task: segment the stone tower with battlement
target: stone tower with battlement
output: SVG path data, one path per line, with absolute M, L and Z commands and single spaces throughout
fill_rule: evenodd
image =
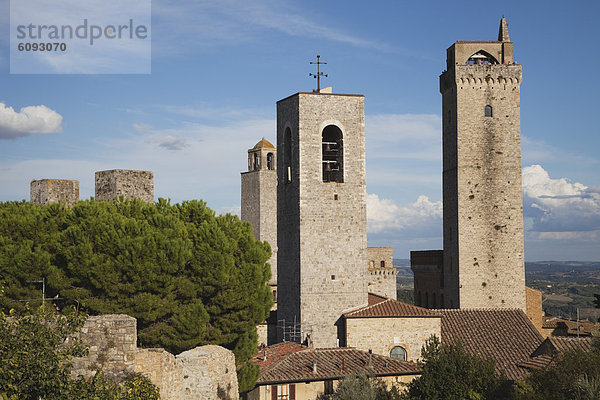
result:
M 364 96 L 326 93 L 320 92 L 298 93 L 277 102 L 277 146 L 279 153 L 277 168 L 278 178 L 277 195 L 278 207 L 277 231 L 278 245 L 278 340 L 309 340 L 314 347 L 335 347 L 337 343 L 338 321 L 343 312 L 367 304 L 366 180 L 365 163 Z
M 513 44 L 510 40 L 506 20 L 502 18 L 497 41 L 457 41 L 447 51 L 447 68 L 440 77 L 440 91 L 442 95 L 443 143 L 443 235 L 444 247 L 443 270 L 443 307 L 458 308 L 526 308 L 525 290 L 520 141 L 520 86 L 522 79 L 522 66 L 513 61 Z
M 248 170 L 241 173 L 241 219 L 252 224 L 254 237 L 258 240 L 266 241 L 271 245 L 272 255 L 268 262 L 270 263 L 272 276 L 269 283 L 273 291 L 276 290 L 277 280 L 277 161 L 277 152 L 274 146 L 263 137 L 253 148 L 248 150 Z M 274 291 L 274 300 L 276 301 L 276 295 Z
M 61 203 L 70 206 L 79 200 L 79 181 L 75 180 L 53 179 L 43 179 L 41 180 L 33 180 L 30 184 L 30 202 L 36 204 L 41 205 L 57 203 Z
M 95 172 L 95 200 L 112 201 L 120 197 L 127 198 L 137 198 L 149 203 L 154 202 L 154 189 L 153 172 L 149 171 L 115 169 L 113 170 L 99 171 Z

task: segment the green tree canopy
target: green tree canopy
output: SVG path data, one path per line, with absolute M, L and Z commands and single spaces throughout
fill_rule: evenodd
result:
M 162 347 L 175 354 L 200 345 L 217 344 L 233 350 L 240 365 L 255 352 L 257 343 L 256 325 L 266 318 L 272 304 L 270 291 L 266 283 L 270 277 L 270 269 L 266 262 L 270 256 L 269 244 L 254 240 L 250 224 L 241 222 L 238 217 L 229 215 L 218 216 L 201 201 L 191 201 L 173 205 L 163 199 L 151 205 L 134 199 L 112 202 L 80 201 L 70 208 L 57 204 L 40 206 L 25 202 L 0 202 L 0 276 L 5 280 L 6 296 L 0 300 L 0 306 L 5 310 L 24 307 L 18 300 L 41 298 L 40 285 L 30 282 L 46 278 L 46 297 L 62 297 L 56 304 L 78 306 L 90 314 L 125 313 L 138 319 L 138 340 L 143 347 Z
M 484 359 L 476 355 L 467 354 L 461 344 L 451 345 L 442 345 L 436 336 L 432 336 L 422 350 L 422 359 L 419 363 L 422 369 L 422 375 L 408 384 L 408 395 L 409 399 L 450 400 L 500 399 L 505 397 L 503 393 L 506 389 L 506 380 L 495 372 L 495 364 L 493 360 Z

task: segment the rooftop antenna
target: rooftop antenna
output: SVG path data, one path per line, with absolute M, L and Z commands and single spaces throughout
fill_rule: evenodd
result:
M 326 62 L 320 62 L 320 55 L 317 55 L 317 61 L 315 62 L 310 62 L 310 64 L 316 64 L 317 66 L 317 74 L 309 73 L 309 76 L 311 76 L 317 79 L 317 89 L 312 91 L 319 93 L 317 92 L 320 92 L 320 78 L 321 76 L 328 77 L 328 74 L 324 74 L 324 73 L 320 71 L 320 65 L 324 65 L 328 63 Z

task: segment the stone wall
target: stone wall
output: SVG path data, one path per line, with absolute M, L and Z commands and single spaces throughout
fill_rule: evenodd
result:
M 121 379 L 125 374 L 134 372 L 137 349 L 137 322 L 135 318 L 123 314 L 113 315 L 92 316 L 88 317 L 79 334 L 83 343 L 89 347 L 89 356 L 73 359 L 72 376 L 76 377 L 81 375 L 87 378 L 92 377 L 101 370 L 105 376 L 115 379 Z
M 183 382 L 184 378 L 183 367 L 172 354 L 160 348 L 153 349 L 138 349 L 135 360 L 135 372 L 143 374 L 151 380 L 160 390 L 161 400 L 180 400 L 183 392 Z
M 179 354 L 176 358 L 183 368 L 183 388 L 181 400 L 211 399 L 216 399 L 215 395 L 218 391 L 222 391 L 232 399 L 238 398 L 238 389 L 235 362 L 235 358 L 232 352 L 219 346 L 211 345 L 207 345 L 190 350 Z
M 406 350 L 407 361 L 415 361 L 420 358 L 422 348 L 432 334 L 441 339 L 441 317 L 406 317 L 398 318 L 374 317 L 370 318 L 363 317 L 359 318 L 345 318 L 346 330 L 346 346 L 361 349 L 371 349 L 374 353 L 389 357 L 393 347 L 400 346 Z
M 120 197 L 129 198 L 137 198 L 150 203 L 154 202 L 154 191 L 153 172 L 149 171 L 128 170 L 114 169 L 115 170 L 97 171 L 95 174 L 95 200 L 111 201 Z
M 543 328 L 542 330 L 544 311 L 543 313 L 542 300 L 542 293 L 541 291 L 526 287 L 526 302 L 527 306 L 526 313 L 529 319 L 539 332 L 543 335 Z
M 111 315 L 93 316 L 88 318 L 79 334 L 81 340 L 90 348 L 87 356 L 73 359 L 72 377 L 82 376 L 89 379 L 101 371 L 108 379 L 120 380 L 128 373 L 140 373 L 147 376 L 160 390 L 162 400 L 222 399 L 218 393 L 220 389 L 233 400 L 238 397 L 238 388 L 234 353 L 222 347 L 213 345 L 198 347 L 180 354 L 176 357 L 162 349 L 138 349 L 136 345 L 137 339 L 136 319 L 126 315 Z
M 448 307 L 444 297 L 443 266 L 443 250 L 430 250 L 428 251 L 411 251 L 410 255 L 411 269 L 414 274 L 414 304 L 426 308 L 444 308 Z
M 299 93 L 277 102 L 278 191 L 278 320 L 285 320 L 287 324 L 300 323 L 303 336 L 310 334 L 314 347 L 335 347 L 337 343 L 336 322 L 344 311 L 367 304 L 366 275 L 367 256 L 366 251 L 366 193 L 364 115 L 364 97 L 359 95 L 345 95 L 314 93 Z M 343 183 L 323 182 L 322 143 L 322 131 L 329 125 L 337 126 L 343 134 Z
M 393 265 L 393 247 L 367 247 L 368 268 L 367 283 L 367 289 L 369 293 L 374 293 L 388 298 L 397 299 L 396 269 Z
M 498 64 L 474 65 L 464 64 L 463 56 L 474 48 L 493 54 L 506 51 L 498 57 L 512 63 L 512 47 L 499 42 L 458 42 L 449 49 L 448 68 L 439 78 L 443 105 L 443 182 L 444 230 L 444 292 L 448 307 L 473 308 L 515 308 L 526 309 L 525 290 L 521 173 L 520 132 L 520 87 L 522 76 L 521 65 L 514 64 L 504 65 Z M 492 116 L 485 116 L 484 106 L 492 106 Z
M 71 206 L 79 200 L 79 181 L 75 180 L 51 179 L 44 179 L 40 180 L 33 180 L 30 184 L 30 202 L 36 204 L 41 205 L 57 203 L 62 203 L 68 206 Z

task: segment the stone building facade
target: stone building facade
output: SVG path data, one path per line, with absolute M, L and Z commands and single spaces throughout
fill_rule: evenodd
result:
M 509 38 L 506 20 L 502 18 L 497 41 L 458 41 L 447 49 L 447 68 L 440 77 L 440 91 L 442 95 L 443 157 L 443 238 L 444 244 L 442 269 L 444 306 L 451 308 L 518 308 L 526 311 L 521 174 L 520 130 L 520 86 L 522 79 L 522 67 L 513 61 L 513 44 Z M 415 285 L 415 293 L 420 289 Z
M 67 206 L 71 206 L 79 200 L 79 181 L 75 180 L 53 179 L 44 179 L 40 180 L 33 180 L 30 184 L 30 202 L 36 204 L 41 205 L 57 203 L 61 203 Z
M 369 293 L 373 293 L 394 299 L 397 298 L 396 270 L 393 264 L 393 247 L 368 247 L 367 252 L 368 256 L 367 289 Z
M 257 240 L 266 241 L 271 245 L 272 255 L 268 262 L 271 267 L 271 278 L 269 282 L 276 302 L 277 272 L 277 172 L 276 164 L 277 160 L 277 151 L 271 143 L 263 138 L 253 148 L 248 150 L 248 171 L 241 173 L 241 220 L 252 223 L 254 236 Z
M 443 250 L 429 250 L 427 251 L 411 251 L 410 255 L 411 269 L 414 274 L 414 304 L 426 308 L 444 308 L 447 306 L 444 297 L 443 260 Z
M 154 202 L 154 190 L 153 171 L 126 170 L 120 169 L 112 169 L 114 170 L 98 171 L 95 174 L 95 200 L 112 201 L 120 197 L 129 198 L 137 198 L 149 203 Z
M 337 322 L 344 311 L 367 304 L 366 266 L 367 258 L 366 223 L 366 179 L 365 166 L 364 99 L 362 95 L 329 94 L 314 92 L 295 94 L 277 102 L 278 194 L 277 236 L 278 240 L 278 321 L 281 325 L 277 334 L 280 340 L 303 340 L 309 338 L 315 347 L 335 347 L 337 343 Z

